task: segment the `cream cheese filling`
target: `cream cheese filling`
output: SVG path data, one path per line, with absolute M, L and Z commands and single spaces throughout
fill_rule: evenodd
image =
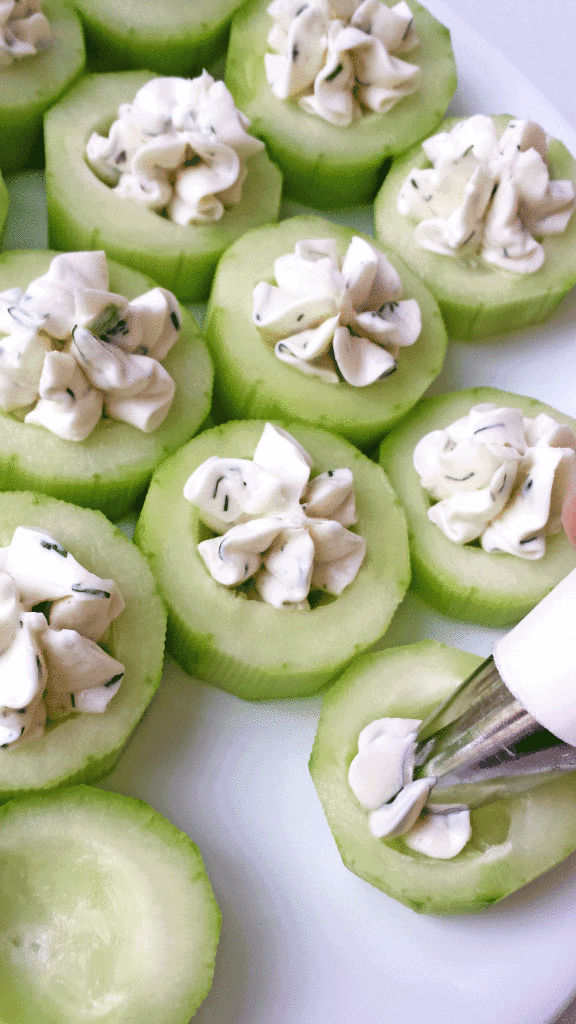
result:
M 401 349 L 415 343 L 421 331 L 421 313 L 416 299 L 401 300 L 402 284 L 399 275 L 386 256 L 364 239 L 354 236 L 343 259 L 339 260 L 335 239 L 300 240 L 296 245 L 294 253 L 283 255 L 274 261 L 275 285 L 260 281 L 253 291 L 253 321 L 264 341 L 272 345 L 278 358 L 301 372 L 337 384 L 341 379 L 355 387 L 365 387 L 392 374 L 397 369 L 397 360 Z
M 235 106 L 232 96 L 224 84 L 203 71 L 202 75 L 194 79 L 171 77 L 153 79 L 139 89 L 132 103 L 120 105 L 118 118 L 111 126 L 108 137 L 93 133 L 87 143 L 86 156 L 93 171 L 119 195 L 165 215 L 179 225 L 211 223 L 221 219 L 226 209 L 240 201 L 244 182 L 248 173 L 247 159 L 264 148 L 264 143 L 246 133 L 250 122 Z
M 310 480 L 312 460 L 299 443 L 286 432 L 267 423 L 252 460 L 211 458 L 196 469 L 185 485 L 184 496 L 199 509 L 200 519 L 220 536 L 198 544 L 198 550 L 213 578 L 227 587 L 239 586 L 251 579 L 259 599 L 276 607 L 300 610 L 309 609 L 308 595 L 311 590 L 321 590 L 336 596 L 354 579 L 364 558 L 366 547 L 365 539 L 346 528 L 357 522 L 352 473 L 347 467 L 326 472 Z
M 16 288 L 0 293 L 0 406 L 5 412 L 32 406 L 25 416 L 25 422 L 40 425 L 66 440 L 84 441 L 104 416 L 128 423 L 145 432 L 152 432 L 164 421 L 172 403 L 176 386 L 161 362 L 177 339 L 180 328 L 179 304 L 173 294 L 160 286 L 129 302 L 125 297 L 108 291 L 108 271 L 105 252 L 80 252 L 55 256 L 47 273 L 29 284 L 26 290 Z
M 486 552 L 506 552 L 527 560 L 541 559 L 545 553 L 547 536 L 561 531 L 561 516 L 564 499 L 576 479 L 576 436 L 569 426 L 561 425 L 543 412 L 533 419 L 524 417 L 520 410 L 486 403 L 472 407 L 469 414 L 442 430 L 434 430 L 419 441 L 414 452 L 414 464 L 422 485 L 436 502 L 428 511 L 428 518 L 440 528 L 448 539 L 462 545 L 478 539 Z
M 394 55 L 408 53 L 418 47 L 419 41 L 414 31 L 412 13 L 404 0 L 391 8 L 378 0 L 343 2 L 336 0 L 274 0 L 267 10 L 275 22 L 268 36 L 268 44 L 275 53 L 265 54 L 265 71 L 273 94 L 281 100 L 296 99 L 302 109 L 334 125 L 345 127 L 367 112 L 385 113 L 399 101 L 419 89 L 421 77 L 420 68 Z
M 47 721 L 56 722 L 74 712 L 102 713 L 119 688 L 124 675 L 124 666 L 97 644 L 124 607 L 123 598 L 115 582 L 101 578 L 82 567 L 71 554 L 50 535 L 39 529 L 18 526 L 9 546 L 0 549 L 0 749 L 12 748 L 43 735 Z
M 566 180 L 551 180 L 547 163 L 548 137 L 541 127 L 531 121 L 511 120 L 499 139 L 493 120 L 485 115 L 476 115 L 455 125 L 451 132 L 442 132 L 426 140 L 422 146 L 433 167 L 424 169 L 413 168 L 400 189 L 397 204 L 400 213 L 416 221 L 415 239 L 421 247 L 440 254 L 469 260 L 480 259 L 489 264 L 519 274 L 533 273 L 543 265 L 545 250 L 537 239 L 545 235 L 563 233 L 576 205 L 574 184 Z
M 43 0 L 0 0 L 0 67 L 6 67 L 17 61 L 34 56 L 48 48 L 52 40 L 52 31 L 48 20 L 41 10 Z
M 368 812 L 368 827 L 374 837 L 384 839 L 401 837 L 407 846 L 432 858 L 447 859 L 454 857 L 462 850 L 471 837 L 470 812 L 466 809 L 444 814 L 430 813 L 425 806 L 436 780 L 432 778 L 413 780 L 417 734 L 421 720 L 394 718 L 382 718 L 373 721 L 361 731 L 358 741 L 358 751 L 349 766 L 348 782 L 356 798 L 364 810 Z

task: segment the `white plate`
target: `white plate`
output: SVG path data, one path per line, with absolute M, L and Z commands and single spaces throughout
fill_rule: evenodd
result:
M 467 918 L 421 917 L 364 883 L 343 867 L 306 769 L 321 702 L 317 699 L 251 705 L 196 682 L 169 663 L 160 690 L 106 787 L 147 800 L 200 845 L 224 917 L 214 987 L 194 1020 L 199 1024 L 415 1024 L 540 1024 L 554 1017 L 571 997 L 574 985 L 576 861 L 574 857 L 494 908 Z M 477 384 L 488 384 L 533 395 L 576 417 L 576 398 L 568 346 L 573 345 L 576 303 L 574 294 L 563 302 L 552 323 L 494 345 L 451 345 L 435 393 Z M 507 111 L 539 121 L 576 153 L 576 135 L 547 101 L 497 52 L 438 1 L 427 4 L 452 30 L 461 83 L 452 110 L 459 113 Z M 468 628 L 438 617 L 410 596 L 396 615 L 387 639 L 393 645 L 432 636 L 487 655 L 498 631 Z M 4 248 L 46 245 L 39 175 L 23 174 L 10 181 L 13 206 Z M 371 230 L 371 210 L 334 218 Z

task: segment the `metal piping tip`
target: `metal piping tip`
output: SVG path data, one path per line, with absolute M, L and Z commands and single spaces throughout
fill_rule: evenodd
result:
M 529 790 L 576 769 L 576 748 L 562 741 L 542 727 L 513 695 L 503 682 L 492 657 L 488 657 L 461 686 L 421 724 L 417 737 L 415 779 L 434 777 L 437 781 L 427 801 L 427 810 L 436 813 L 450 813 L 457 809 L 476 806 Z

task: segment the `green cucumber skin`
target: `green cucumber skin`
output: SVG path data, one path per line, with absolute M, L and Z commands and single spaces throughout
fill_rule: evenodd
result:
M 396 206 L 399 189 L 412 168 L 421 168 L 430 165 L 421 147 L 417 145 L 394 163 L 376 199 L 375 206 L 376 237 L 385 245 L 390 246 L 424 282 L 437 298 L 450 337 L 464 342 L 520 330 L 547 321 L 561 299 L 576 282 L 576 219 L 573 215 L 565 231 L 561 235 L 543 237 L 542 243 L 546 251 L 546 258 L 542 268 L 533 274 L 523 275 L 508 273 L 480 264 L 474 269 L 455 260 L 419 247 L 414 239 L 415 222 L 399 213 Z M 576 180 L 576 161 L 560 141 L 551 138 L 549 154 L 551 177 Z M 449 118 L 438 127 L 438 131 L 450 130 L 461 118 Z M 494 118 L 501 131 L 511 118 L 505 114 Z
M 242 8 L 233 18 L 227 59 L 226 82 L 238 105 L 251 120 L 254 133 L 265 140 L 272 158 L 278 163 L 285 177 L 285 188 L 294 198 L 320 209 L 331 209 L 369 202 L 373 199 L 390 157 L 431 133 L 441 120 L 456 87 L 456 70 L 448 30 L 413 0 L 409 3 L 422 46 L 406 59 L 423 67 L 423 84 L 419 92 L 401 101 L 386 115 L 369 114 L 347 128 L 339 128 L 301 111 L 296 103 L 281 101 L 274 97 L 267 82 L 264 67 L 264 55 L 267 51 L 267 35 L 274 21 L 267 13 L 268 0 L 255 0 Z
M 75 12 L 59 0 L 45 0 L 43 9 L 53 29 L 53 44 L 48 50 L 31 58 L 16 62 L 4 69 L 0 69 L 0 167 L 7 174 L 28 166 L 33 158 L 37 142 L 41 139 L 43 114 L 82 73 L 85 63 L 84 39 L 80 20 Z
M 412 463 L 413 450 L 418 440 L 433 429 L 441 429 L 467 413 L 473 404 L 489 402 L 520 408 L 528 418 L 545 412 L 576 430 L 576 420 L 534 399 L 488 388 L 472 388 L 460 392 L 424 399 L 382 443 L 379 459 L 399 496 L 407 515 L 410 542 L 413 589 L 440 613 L 452 618 L 487 626 L 500 627 L 510 625 L 520 620 L 576 566 L 576 555 L 563 532 L 548 538 L 544 559 L 531 562 L 506 554 L 487 553 L 475 546 L 453 544 L 427 517 L 429 502 Z
M 334 603 L 320 606 L 310 612 L 284 613 L 265 604 L 249 601 L 213 581 L 196 549 L 200 536 L 197 512 L 182 496 L 183 485 L 194 469 L 210 455 L 252 457 L 264 423 L 243 421 L 208 430 L 161 465 L 152 480 L 136 530 L 135 541 L 147 556 L 169 610 L 167 649 L 184 670 L 249 701 L 309 695 L 331 680 L 351 659 L 382 636 L 409 583 L 409 563 L 403 514 L 384 474 L 374 472 L 374 464 L 341 439 L 303 424 L 283 424 L 312 455 L 317 472 L 347 465 L 353 470 L 360 531 L 367 541 L 367 556 L 356 578 Z
M 53 535 L 82 565 L 104 578 L 116 580 L 127 606 L 111 627 L 109 650 L 127 669 L 121 688 L 105 713 L 76 715 L 50 730 L 40 739 L 11 750 L 0 750 L 0 802 L 34 791 L 45 790 L 79 782 L 93 782 L 111 771 L 159 684 L 163 661 L 166 614 L 156 583 L 145 561 L 135 546 L 99 512 L 84 509 L 38 494 L 19 492 L 0 493 L 0 547 L 8 546 L 17 525 L 41 528 Z
M 197 845 L 144 801 L 82 785 L 12 801 L 0 809 L 0 860 L 3 866 L 0 917 L 2 934 L 11 937 L 0 954 L 0 1019 L 26 1024 L 86 1024 L 102 1013 L 100 1006 L 111 998 L 105 1017 L 116 1024 L 187 1024 L 211 988 L 222 918 Z M 43 943 L 35 942 L 41 930 Z
M 44 428 L 24 423 L 0 411 L 0 490 L 36 490 L 84 507 L 100 508 L 110 519 L 118 519 L 132 509 L 143 496 L 157 462 L 185 443 L 199 429 L 210 409 L 213 372 L 211 359 L 194 320 L 186 310 L 182 309 L 182 330 L 179 340 L 162 363 L 177 382 L 176 396 L 165 422 L 153 434 L 144 434 L 127 424 L 102 421 L 86 441 L 79 443 L 61 439 Z M 16 286 L 26 287 L 31 280 L 46 272 L 55 252 L 18 250 L 0 254 L 0 291 Z M 154 286 L 155 282 L 109 260 L 110 289 L 133 299 Z
M 4 233 L 9 207 L 9 194 L 5 183 L 0 172 L 0 244 L 1 244 Z
M 460 914 L 477 912 L 512 893 L 563 860 L 576 848 L 576 772 L 517 797 L 498 801 L 472 810 L 472 842 L 455 858 L 443 862 L 411 851 L 400 839 L 384 842 L 369 834 L 367 816 L 353 796 L 347 782 L 348 768 L 357 750 L 359 731 L 371 721 L 382 716 L 423 718 L 481 663 L 477 656 L 430 640 L 369 655 L 358 660 L 331 688 L 325 696 L 310 761 L 310 771 L 331 830 L 346 867 L 377 888 L 416 911 L 428 914 Z
M 93 131 L 106 132 L 117 115 L 119 103 L 131 101 L 139 88 L 152 78 L 149 72 L 138 71 L 88 75 L 84 77 L 45 117 L 46 176 L 49 240 L 53 248 L 79 250 L 103 248 L 109 257 L 148 275 L 175 294 L 183 302 L 197 302 L 207 298 L 218 259 L 229 245 L 249 229 L 278 219 L 281 189 L 281 173 L 262 151 L 250 159 L 241 201 L 225 212 L 224 217 L 213 225 L 180 226 L 137 204 L 121 198 L 95 176 L 84 159 L 85 146 Z
M 355 232 L 317 217 L 297 217 L 248 233 L 230 247 L 219 263 L 210 298 L 205 336 L 217 369 L 215 381 L 215 404 L 221 419 L 239 418 L 298 419 L 338 434 L 363 450 L 375 444 L 402 418 L 441 370 L 447 343 L 445 330 L 437 304 L 430 294 L 396 257 L 392 256 L 403 282 L 403 298 L 415 297 L 421 305 L 423 331 L 414 345 L 401 351 L 397 371 L 392 377 L 365 388 L 354 388 L 344 383 L 333 385 L 304 375 L 276 358 L 273 347 L 262 341 L 252 321 L 252 290 L 259 280 L 274 280 L 273 262 L 277 257 L 292 251 L 298 240 L 336 237 L 342 256 Z
M 145 68 L 162 75 L 194 77 L 225 49 L 232 15 L 239 4 L 239 0 L 220 0 L 208 7 L 199 0 L 166 0 L 160 5 L 153 0 L 147 0 L 119 5 L 113 0 L 75 0 L 75 6 L 82 20 L 86 36 L 89 53 L 109 69 Z

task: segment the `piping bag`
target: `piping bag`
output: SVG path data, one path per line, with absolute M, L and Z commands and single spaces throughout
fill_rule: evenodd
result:
M 434 813 L 448 813 L 526 791 L 576 768 L 576 568 L 562 581 L 516 626 L 496 643 L 493 652 L 463 684 L 421 724 L 416 739 L 414 779 L 432 778 L 436 780 L 427 800 L 427 811 Z M 567 496 L 563 510 L 563 528 L 572 544 L 576 544 L 576 491 L 575 487 Z

